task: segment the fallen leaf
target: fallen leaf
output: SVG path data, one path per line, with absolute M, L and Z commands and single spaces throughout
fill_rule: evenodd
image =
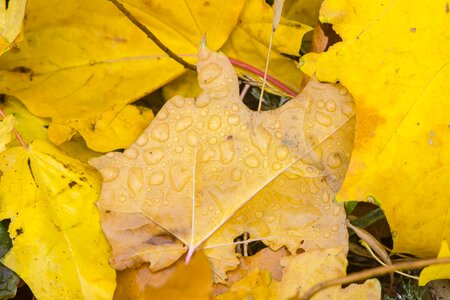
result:
M 10 143 L 11 141 L 11 134 L 15 124 L 16 120 L 12 115 L 9 115 L 4 118 L 0 120 L 0 153 L 4 151 L 6 149 L 6 145 Z
M 211 299 L 212 289 L 212 278 L 208 260 L 206 256 L 200 251 L 194 255 L 188 266 L 184 262 L 180 261 L 168 268 L 153 274 L 144 264 L 142 268 L 136 269 L 132 269 L 120 272 L 118 276 L 118 285 L 113 299 L 122 300 L 132 300 L 147 299 L 158 300 L 181 299 L 205 300 Z
M 115 115 L 133 101 L 158 88 L 184 72 L 183 67 L 170 58 L 153 43 L 110 2 L 103 0 L 95 0 L 84 3 L 75 0 L 65 1 L 63 6 L 56 0 L 48 1 L 30 0 L 27 7 L 27 21 L 24 27 L 25 42 L 17 46 L 19 51 L 11 51 L 0 56 L 0 93 L 13 95 L 20 99 L 34 115 L 53 118 L 58 124 L 66 126 L 65 132 L 61 127 L 59 134 L 54 137 L 56 142 L 71 136 L 62 133 L 81 131 L 94 150 L 125 148 L 140 135 L 143 129 L 140 123 L 120 123 L 120 128 L 114 128 L 91 136 L 93 120 L 99 120 L 102 114 L 114 109 Z M 215 0 L 207 1 L 160 1 L 128 1 L 134 14 L 147 25 L 161 41 L 173 51 L 191 61 L 195 59 L 198 43 L 206 32 L 214 48 L 219 48 L 225 41 L 235 25 L 244 1 L 234 0 L 226 3 Z M 111 130 L 130 131 L 129 135 L 120 135 L 122 144 L 117 145 L 117 139 L 110 139 Z M 100 149 L 95 141 L 99 139 L 111 142 L 109 146 L 102 143 Z M 154 13 L 156 6 L 158 13 Z
M 447 187 L 450 174 L 450 134 L 448 117 L 450 92 L 448 81 L 450 70 L 448 60 L 450 32 L 450 20 L 445 1 L 435 1 L 431 3 L 403 1 L 370 1 L 367 5 L 357 1 L 328 0 L 323 3 L 320 21 L 330 23 L 343 40 L 321 55 L 309 54 L 303 58 L 304 71 L 321 81 L 342 83 L 355 98 L 357 119 L 355 141 L 349 170 L 338 198 L 342 200 L 367 200 L 380 202 L 389 223 L 394 241 L 394 252 L 406 252 L 421 256 L 436 256 L 443 240 L 450 240 L 450 191 Z
M 6 267 L 0 262 L 0 299 L 10 299 L 16 297 L 17 287 L 20 281 L 20 278 L 13 271 Z M 0 221 L 0 259 L 9 251 L 12 246 L 12 242 L 8 234 L 6 226 Z
M 234 238 L 247 231 L 252 238 L 261 239 L 275 249 L 286 245 L 291 252 L 328 247 L 347 246 L 347 235 L 344 210 L 341 204 L 333 203 L 333 196 L 343 178 L 349 157 L 353 131 L 353 102 L 346 90 L 339 86 L 311 82 L 300 96 L 276 110 L 261 112 L 250 111 L 240 100 L 236 74 L 224 54 L 213 53 L 203 45 L 200 49 L 198 66 L 200 87 L 204 90 L 196 99 L 175 97 L 167 102 L 140 138 L 122 153 L 110 153 L 90 161 L 104 176 L 102 195 L 98 204 L 105 233 L 112 242 L 113 249 L 123 248 L 130 242 L 134 245 L 121 252 L 120 259 L 130 265 L 142 263 L 142 253 L 158 251 L 157 243 L 149 245 L 148 241 L 155 237 L 154 232 L 139 237 L 141 245 L 136 245 L 134 240 L 123 239 L 111 235 L 118 228 L 134 233 L 136 228 L 160 226 L 158 235 L 167 230 L 166 236 L 174 236 L 158 254 L 162 256 L 168 250 L 173 261 L 177 260 L 172 251 L 188 250 L 188 257 L 206 241 L 205 249 L 214 266 L 216 279 L 225 280 L 226 271 L 235 268 L 239 262 L 234 251 Z M 150 266 L 159 263 L 152 255 Z M 111 261 L 118 261 L 116 254 Z
M 220 50 L 230 57 L 246 63 L 261 70 L 264 70 L 270 37 L 272 29 L 273 9 L 263 1 L 257 0 L 248 0 L 239 18 L 238 24 L 227 41 Z M 294 91 L 298 91 L 302 77 L 302 74 L 296 66 L 296 62 L 281 54 L 286 54 L 295 56 L 299 56 L 299 52 L 303 35 L 313 29 L 310 27 L 297 22 L 281 18 L 280 23 L 275 33 L 273 41 L 268 74 L 282 82 Z M 245 70 L 239 69 L 240 73 L 254 78 L 256 76 Z
M 441 264 L 437 265 L 432 265 L 424 268 L 420 274 L 419 283 L 420 286 L 424 286 L 429 282 L 433 280 L 442 279 L 450 279 L 450 264 Z M 450 257 L 450 253 L 449 246 L 448 242 L 444 240 L 442 243 L 438 256 L 440 258 L 446 257 Z
M 18 0 L 14 1 L 3 1 L 0 5 L 0 55 L 7 51 L 17 43 L 21 38 L 22 24 L 24 19 L 26 4 L 27 6 L 27 0 Z
M 35 140 L 41 140 L 51 142 L 47 139 L 48 133 L 47 127 L 48 128 L 51 121 L 49 119 L 38 117 L 30 113 L 20 101 L 14 97 L 10 96 L 6 96 L 4 100 L 0 105 L 0 108 L 4 111 L 6 115 L 13 115 L 17 121 L 15 125 L 16 130 L 17 130 L 26 144 L 30 144 Z M 84 140 L 79 135 L 75 135 L 71 140 L 59 145 L 57 148 L 61 150 L 72 158 L 75 158 L 86 163 L 89 158 L 100 155 L 100 154 L 88 148 Z M 10 146 L 21 146 L 20 142 L 14 138 L 11 142 Z
M 216 297 L 217 300 L 249 299 L 260 300 L 273 299 L 277 299 L 278 290 L 279 286 L 276 281 L 272 281 L 270 272 L 266 270 L 260 270 L 258 267 L 253 270 L 245 277 L 236 283 L 231 287 L 229 291 Z
M 278 299 L 291 299 L 296 297 L 300 297 L 314 285 L 327 280 L 345 276 L 347 264 L 346 253 L 343 248 L 328 248 L 302 253 L 304 254 L 283 258 L 281 263 L 284 267 L 282 279 L 280 283 L 280 293 Z M 311 298 L 314 300 L 325 299 L 334 299 L 338 300 L 347 299 L 356 299 L 379 300 L 381 296 L 381 286 L 377 279 L 371 279 L 362 284 L 353 284 L 343 289 L 339 286 L 330 287 L 319 292 Z
M 297 21 L 310 26 L 314 27 L 316 24 L 318 19 L 320 6 L 323 0 L 311 0 L 307 1 L 289 0 L 285 0 L 282 16 L 290 20 Z
M 37 299 L 111 299 L 115 288 L 115 272 L 108 264 L 110 248 L 101 230 L 99 222 L 99 214 L 94 204 L 98 197 L 100 186 L 100 179 L 97 173 L 87 165 L 65 155 L 48 143 L 36 140 L 26 149 L 22 147 L 13 147 L 0 154 L 0 169 L 2 173 L 0 184 L 0 219 L 11 219 L 9 234 L 13 241 L 13 246 L 3 259 L 3 263 L 18 274 L 29 286 Z

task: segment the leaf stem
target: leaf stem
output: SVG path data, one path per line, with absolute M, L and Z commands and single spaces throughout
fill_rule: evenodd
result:
M 375 277 L 398 270 L 415 269 L 422 268 L 431 265 L 435 264 L 439 264 L 450 263 L 450 257 L 442 257 L 444 258 L 422 259 L 423 260 L 410 261 L 393 264 L 389 266 L 383 266 L 370 269 L 359 272 L 354 273 L 347 276 L 333 279 L 322 282 L 315 285 L 308 290 L 300 298 L 300 300 L 308 300 L 320 291 L 326 288 L 336 285 L 348 284 Z
M 238 59 L 229 58 L 230 62 L 235 66 L 246 70 L 252 73 L 261 77 L 264 77 L 264 72 L 244 62 L 237 60 Z M 283 83 L 275 78 L 267 74 L 267 81 L 271 83 L 287 94 L 294 97 L 298 94 Z
M 28 150 L 28 146 L 27 145 L 20 134 L 19 133 L 14 127 L 12 130 L 18 140 L 23 147 L 27 150 Z M 6 118 L 6 114 L 0 109 L 0 115 L 4 118 Z
M 187 69 L 190 69 L 196 71 L 196 66 L 187 62 L 183 59 L 173 52 L 158 39 L 149 29 L 132 15 L 121 3 L 116 0 L 109 0 L 135 25 L 143 32 L 147 35 L 147 37 L 153 41 L 156 45 L 170 57 L 182 65 Z

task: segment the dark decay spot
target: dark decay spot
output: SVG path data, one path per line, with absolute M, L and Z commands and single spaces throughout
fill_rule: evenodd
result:
M 47 129 L 49 128 L 49 125 L 44 125 L 43 127 Z
M 228 135 L 227 138 L 227 140 L 229 140 L 233 139 L 233 136 L 232 135 Z
M 414 27 L 409 29 L 411 30 L 410 31 L 413 33 L 414 33 L 416 32 L 416 28 Z
M 80 179 L 78 180 L 85 182 L 87 182 L 87 178 L 83 176 L 78 178 Z
M 68 183 L 68 186 L 71 188 L 77 184 L 75 181 L 70 181 L 72 182 Z
M 9 0 L 5 0 L 5 5 L 7 10 L 9 5 Z
M 18 236 L 22 234 L 23 234 L 24 230 L 23 232 L 23 228 L 19 227 L 21 228 L 17 228 L 16 231 L 16 235 Z
M 207 1 L 206 1 L 202 4 L 206 7 L 207 7 L 211 4 Z
M 30 159 L 28 158 L 27 162 L 30 173 L 33 179 L 34 182 L 35 180 L 34 175 L 32 170 L 31 163 Z
M 20 66 L 16 67 L 12 69 L 10 69 L 11 72 L 26 73 L 32 73 L 32 70 L 29 68 L 23 66 Z
M 6 99 L 6 95 L 4 94 L 0 94 L 0 103 L 4 103 L 5 99 Z
M 448 13 L 450 12 L 450 9 L 449 4 L 447 1 L 445 8 L 445 12 Z

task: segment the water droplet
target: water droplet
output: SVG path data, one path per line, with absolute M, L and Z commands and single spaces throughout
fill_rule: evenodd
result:
M 260 162 L 256 155 L 252 154 L 245 158 L 245 165 L 249 167 L 254 168 L 258 167 Z
M 376 201 L 375 197 L 371 196 L 368 196 L 367 198 L 367 202 L 374 204 L 376 203 Z
M 190 133 L 189 131 L 188 138 L 188 144 L 193 147 L 195 147 L 197 145 L 198 139 L 196 132 L 192 131 Z
M 339 154 L 340 153 L 336 153 L 329 155 L 327 158 L 327 164 L 330 168 L 335 169 L 341 166 L 342 164 L 342 160 Z
M 144 184 L 144 177 L 142 168 L 132 167 L 128 172 L 128 178 L 127 183 L 129 188 L 133 194 L 137 197 L 142 189 Z
M 277 129 L 279 129 L 281 126 L 281 124 L 279 120 L 276 120 L 274 124 L 274 128 Z
M 324 238 L 329 239 L 331 237 L 330 233 L 324 233 L 323 237 L 324 235 Z
M 328 211 L 330 208 L 330 206 L 328 205 L 326 205 L 322 208 L 326 211 Z
M 328 115 L 322 112 L 318 112 L 316 115 L 316 121 L 323 126 L 328 126 L 332 125 L 332 118 Z
M 184 149 L 185 148 L 181 146 L 177 146 L 176 148 L 175 146 L 175 152 L 178 153 L 182 153 Z
M 240 169 L 238 168 L 236 168 L 232 170 L 231 175 L 232 180 L 236 181 L 240 181 L 242 177 L 242 173 Z
M 203 162 L 206 162 L 213 158 L 215 156 L 216 152 L 214 149 L 207 147 L 203 152 L 203 153 L 201 157 Z
M 234 112 L 238 112 L 239 110 L 239 109 L 238 105 L 234 104 L 231 106 L 231 110 Z
M 331 197 L 329 192 L 328 191 L 324 190 L 322 194 L 321 199 L 323 203 L 327 203 L 329 202 Z
M 223 142 L 221 142 L 219 147 L 220 151 L 220 158 L 221 162 L 225 164 L 230 163 L 233 159 L 235 153 L 234 146 L 234 140 L 227 140 Z
M 149 165 L 153 165 L 161 161 L 164 156 L 164 149 L 160 147 L 155 147 L 157 148 L 149 148 L 144 151 L 143 156 L 145 162 Z
M 272 206 L 272 210 L 275 211 L 279 210 L 281 207 L 282 206 L 278 203 L 274 203 Z
M 272 169 L 275 171 L 280 170 L 282 167 L 283 166 L 279 163 L 277 162 L 272 165 Z
M 277 131 L 275 134 L 275 137 L 278 139 L 282 139 L 283 138 L 283 134 L 281 132 Z
M 255 217 L 259 219 L 260 218 L 262 218 L 264 214 L 262 213 L 264 212 L 259 211 L 255 211 Z
M 339 205 L 337 206 L 335 206 L 334 210 L 333 208 L 333 213 L 335 216 L 339 215 L 339 214 L 341 211 L 341 206 Z
M 271 223 L 275 221 L 275 217 L 272 215 L 268 216 L 265 218 L 265 219 L 267 223 Z
M 251 134 L 250 138 L 253 145 L 259 150 L 261 154 L 265 155 L 267 154 L 270 143 L 272 136 L 261 124 L 255 128 L 254 129 Z
M 175 191 L 180 192 L 192 178 L 191 170 L 181 165 L 177 164 L 172 166 L 169 169 L 169 175 L 172 187 Z
M 214 131 L 218 130 L 221 126 L 221 120 L 220 116 L 216 115 L 214 115 L 210 117 L 208 121 L 208 128 L 213 131 Z
M 169 127 L 167 123 L 159 123 L 152 129 L 150 134 L 153 139 L 160 142 L 164 142 L 168 140 L 170 132 L 169 131 Z
M 164 107 L 162 107 L 159 111 L 156 116 L 156 119 L 161 120 L 163 120 L 167 118 L 169 114 L 168 110 Z
M 202 108 L 208 106 L 210 102 L 210 98 L 208 94 L 202 93 L 195 99 L 195 106 L 199 108 Z
M 123 195 L 122 194 L 119 198 L 119 202 L 121 203 L 125 203 L 127 201 L 127 197 Z
M 138 151 L 134 148 L 127 148 L 123 153 L 126 158 L 127 156 L 127 158 L 132 160 L 136 159 L 138 155 Z
M 321 99 L 319 99 L 316 103 L 317 108 L 322 109 L 325 107 L 325 102 Z
M 354 104 L 351 102 L 347 102 L 349 103 L 346 103 L 341 106 L 341 110 L 344 115 L 348 117 L 352 117 L 353 116 L 355 111 L 354 108 Z
M 333 232 L 337 232 L 339 228 L 339 225 L 333 225 L 331 228 L 331 229 Z
M 289 147 L 288 149 L 287 145 L 281 144 L 283 145 L 278 145 L 275 149 L 275 155 L 278 160 L 282 161 L 286 159 L 288 157 L 289 153 Z
M 176 107 L 181 108 L 185 105 L 185 98 L 182 97 L 177 95 L 178 96 L 174 96 L 171 100 L 171 101 Z
M 203 67 L 198 70 L 198 80 L 200 84 L 208 84 L 212 82 L 217 78 L 219 77 L 222 71 L 222 67 L 219 64 L 215 63 L 206 63 L 208 64 L 201 66 Z
M 215 137 L 211 137 L 209 140 L 208 138 L 208 142 L 212 145 L 216 144 L 218 141 L 217 137 L 213 136 Z
M 162 171 L 158 171 L 150 175 L 149 182 L 150 185 L 159 185 L 163 183 L 165 178 L 165 173 Z
M 103 177 L 104 182 L 110 182 L 117 178 L 120 172 L 118 168 L 116 167 L 108 167 L 100 169 L 100 171 Z
M 330 99 L 331 100 L 328 100 L 326 104 L 326 108 L 329 112 L 333 112 L 336 111 L 336 105 L 334 101 Z
M 231 114 L 227 119 L 227 123 L 231 125 L 238 125 L 240 123 L 240 119 L 239 115 L 235 114 Z
M 175 130 L 176 132 L 180 132 L 185 130 L 191 126 L 193 122 L 192 118 L 189 116 L 185 116 L 179 120 L 176 124 Z
M 339 94 L 342 95 L 343 95 L 343 96 L 348 94 L 348 90 L 344 87 L 341 87 L 339 90 Z
M 146 132 L 145 132 L 136 140 L 136 144 L 139 146 L 144 146 L 148 141 L 148 136 Z
M 106 154 L 107 159 L 108 158 L 112 158 L 115 157 L 115 153 L 114 152 L 110 152 Z

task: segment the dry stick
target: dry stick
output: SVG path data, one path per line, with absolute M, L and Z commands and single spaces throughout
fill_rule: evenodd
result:
M 14 127 L 12 130 L 18 140 L 23 147 L 27 150 L 28 150 L 28 146 L 27 145 L 19 133 Z M 6 114 L 0 109 L 0 115 L 4 118 L 6 118 Z
M 173 52 L 158 39 L 150 30 L 133 16 L 121 3 L 116 0 L 109 0 L 135 25 L 143 32 L 163 51 L 170 57 L 182 65 L 187 69 L 190 69 L 196 71 L 196 66 L 187 62 L 183 59 Z
M 305 292 L 307 293 L 300 297 L 300 300 L 307 300 L 314 296 L 315 294 L 324 289 L 336 285 L 349 284 L 355 282 L 382 275 L 392 272 L 396 270 L 416 269 L 425 267 L 431 265 L 435 264 L 439 264 L 450 263 L 450 257 L 442 257 L 444 258 L 425 259 L 414 261 L 404 262 L 395 264 L 388 266 L 384 266 L 371 269 L 359 272 L 354 273 L 345 277 L 337 278 L 325 281 L 315 285 Z

